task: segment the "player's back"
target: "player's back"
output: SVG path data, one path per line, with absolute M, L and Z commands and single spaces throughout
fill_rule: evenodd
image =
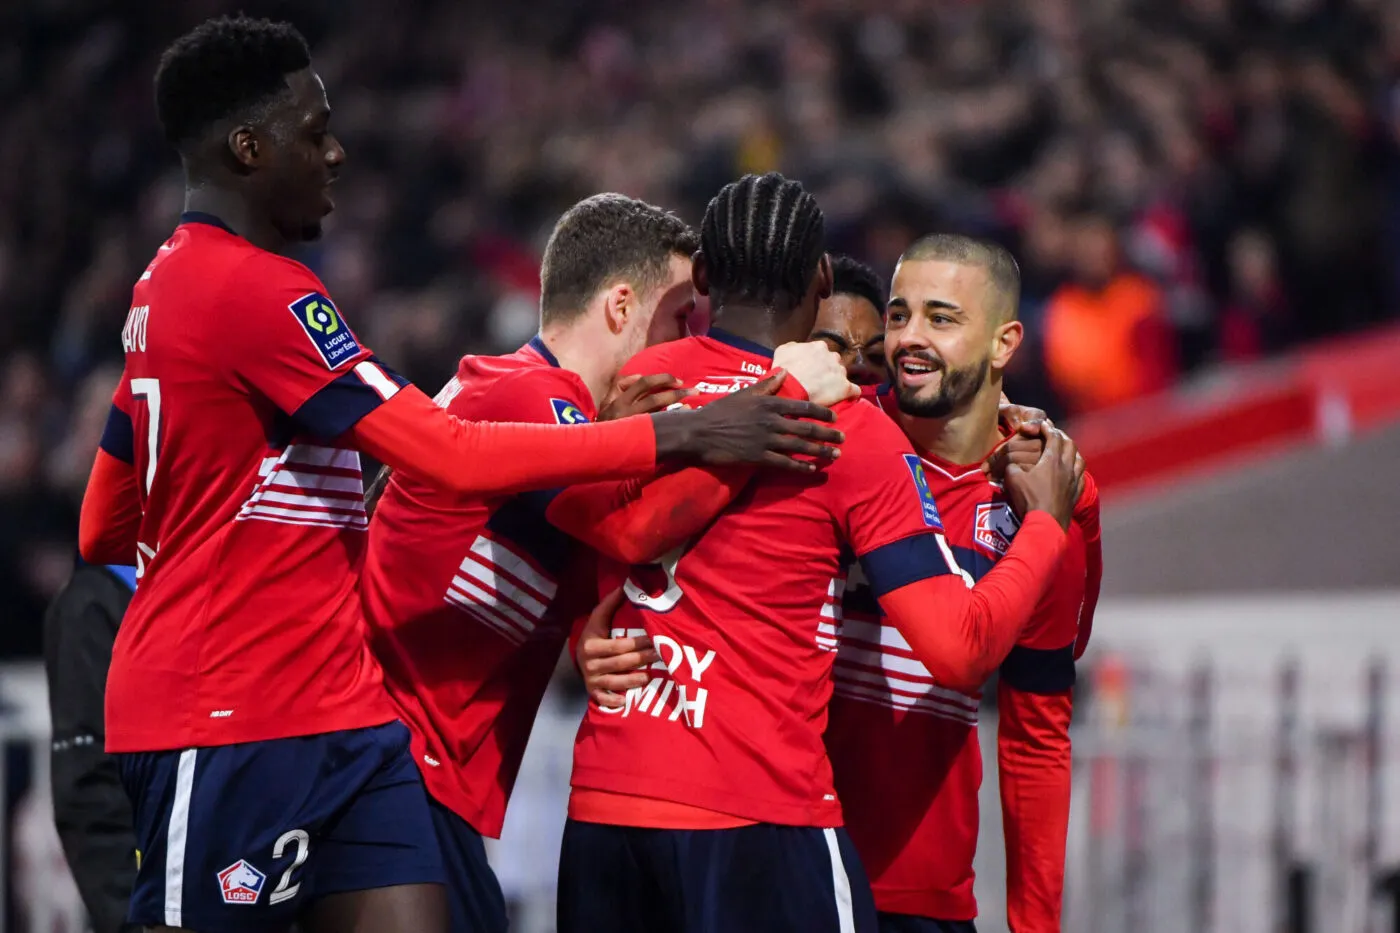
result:
M 983 776 L 977 725 L 981 694 L 941 686 L 909 649 L 908 643 L 881 612 L 870 587 L 858 568 L 852 568 L 845 591 L 840 645 L 833 672 L 834 688 L 827 741 L 850 832 L 869 873 L 879 910 L 949 920 L 971 919 L 976 913 L 972 867 L 979 827 L 978 794 Z M 920 457 L 943 522 L 946 542 L 969 587 L 984 577 L 1008 551 L 1020 525 L 1001 485 L 989 480 L 978 464 L 956 465 L 925 453 Z M 1002 668 L 1002 677 L 1014 676 L 1032 666 L 1040 678 L 1053 667 L 1053 677 L 1073 676 L 1072 652 L 1078 608 L 1084 593 L 1084 548 L 1079 529 L 1071 524 L 1068 544 L 1051 587 L 1041 598 L 1031 622 Z M 886 392 L 874 400 L 893 415 L 894 398 Z M 1042 650 L 1047 643 L 1060 651 Z
M 567 536 L 550 525 L 545 516 L 550 491 L 491 497 L 459 496 L 396 473 L 375 508 L 361 588 L 373 650 L 384 666 L 386 685 L 400 715 L 413 732 L 412 749 L 430 794 L 485 835 L 499 836 L 506 807 L 538 707 L 563 646 L 575 607 L 589 608 L 597 586 L 593 566 Z M 519 352 L 499 357 L 467 356 L 436 400 L 452 414 L 467 420 L 585 424 L 595 415 L 592 396 L 580 377 L 560 367 L 538 337 Z
M 886 540 L 852 541 L 858 553 L 924 530 L 921 492 L 903 457 L 909 448 L 901 433 L 872 404 L 858 400 L 837 405 L 837 426 L 847 435 L 840 459 L 814 474 L 764 473 L 696 539 L 656 565 L 632 568 L 613 628 L 646 630 L 662 658 L 646 688 L 630 692 L 620 712 L 590 707 L 576 746 L 574 787 L 666 800 L 758 821 L 806 826 L 838 826 L 842 819 L 822 741 L 845 569 L 844 548 L 854 529 L 866 539 L 883 534 Z M 668 372 L 701 392 L 689 401 L 699 404 L 757 381 L 771 365 L 771 351 L 714 330 L 709 337 L 687 339 L 646 351 L 627 367 L 633 371 Z M 876 523 L 869 516 L 884 511 L 890 520 Z
M 107 702 L 109 750 L 136 751 L 228 744 L 376 725 L 393 718 L 364 640 L 354 585 L 366 527 L 359 457 L 330 438 L 312 438 L 306 424 L 354 424 L 355 411 L 336 412 L 337 401 L 320 390 L 369 362 L 314 275 L 299 263 L 260 250 L 208 217 L 188 215 L 138 280 L 123 337 L 127 365 L 113 404 L 130 418 L 112 422 L 126 428 L 142 496 L 139 560 L 142 578 L 115 645 Z

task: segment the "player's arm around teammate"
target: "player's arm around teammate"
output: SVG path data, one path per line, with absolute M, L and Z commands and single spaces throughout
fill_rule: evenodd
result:
M 943 555 L 951 572 L 888 590 L 877 596 L 881 610 L 909 643 L 911 649 L 939 683 L 958 689 L 976 690 L 1008 655 L 1053 575 L 1065 546 L 1064 530 L 1070 523 L 1075 493 L 1077 449 L 1066 436 L 1052 436 L 1033 466 L 1014 465 L 1007 468 L 1007 489 L 1021 502 L 1026 518 L 1008 554 L 974 587 L 967 586 L 950 554 Z
M 743 489 L 755 471 L 750 465 L 718 468 L 689 467 L 647 479 L 577 485 L 561 492 L 551 503 L 547 515 L 552 524 L 610 558 L 629 565 L 654 561 L 703 529 Z M 773 373 L 759 383 L 737 394 L 778 394 L 828 407 L 857 395 L 859 389 L 849 381 L 838 356 L 820 342 L 788 343 L 775 350 Z M 680 387 L 670 375 L 639 376 L 625 371 L 617 399 L 612 403 L 614 416 L 644 413 L 682 404 L 694 392 Z M 772 459 L 768 465 L 786 465 Z

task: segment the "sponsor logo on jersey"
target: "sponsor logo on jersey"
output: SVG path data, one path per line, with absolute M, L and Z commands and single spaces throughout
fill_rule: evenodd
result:
M 922 463 L 916 454 L 904 454 L 903 458 L 912 476 L 919 498 L 925 524 L 939 531 L 943 531 L 943 525 Z
M 1005 555 L 1019 527 L 1020 523 L 1008 503 L 1003 502 L 979 503 L 976 508 L 974 532 L 974 540 L 978 546 L 998 557 Z
M 697 393 L 704 395 L 721 395 L 732 394 L 757 383 L 758 379 L 754 376 L 748 375 L 734 375 L 728 376 L 716 375 L 704 377 L 695 383 L 694 387 Z
M 717 652 L 713 649 L 699 650 L 662 634 L 653 634 L 653 645 L 660 659 L 648 668 L 655 672 L 644 687 L 632 688 L 624 695 L 624 706 L 620 708 L 597 708 L 600 713 L 618 715 L 624 719 L 636 714 L 660 718 L 664 715 L 668 722 L 683 721 L 685 726 L 698 730 L 703 729 L 709 689 L 700 685 L 706 672 L 716 660 Z M 645 629 L 629 629 L 613 628 L 611 637 L 636 637 L 647 633 Z
M 266 876 L 245 860 L 241 859 L 218 873 L 218 877 L 223 901 L 227 904 L 251 905 L 256 903 L 266 880 Z
M 317 291 L 305 295 L 290 304 L 289 308 L 309 337 L 328 368 L 333 369 L 359 354 L 360 349 L 354 337 L 341 318 L 335 306 L 327 296 Z
M 551 398 L 550 401 L 556 421 L 560 424 L 585 424 L 590 422 L 587 416 L 573 403 L 563 399 Z

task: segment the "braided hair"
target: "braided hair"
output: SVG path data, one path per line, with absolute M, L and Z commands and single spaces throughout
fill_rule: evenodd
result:
M 708 205 L 701 226 L 701 252 L 705 260 L 710 290 L 718 303 L 727 298 L 741 298 L 759 302 L 770 309 L 785 310 L 795 307 L 806 293 L 824 253 L 824 216 L 815 198 L 801 184 L 774 172 L 759 176 L 751 174 L 725 186 Z

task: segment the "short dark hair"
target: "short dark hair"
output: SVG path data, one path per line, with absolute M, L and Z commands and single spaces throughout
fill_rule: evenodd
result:
M 986 269 L 988 280 L 996 296 L 1001 299 L 1000 313 L 1005 322 L 1017 318 L 1021 283 L 1019 266 L 1009 251 L 994 241 L 958 234 L 929 234 L 915 241 L 900 258 L 900 262 L 938 260 L 980 266 Z
M 587 303 L 604 287 L 626 280 L 642 295 L 664 283 L 671 257 L 678 255 L 689 258 L 699 248 L 696 233 L 675 214 L 645 202 L 614 193 L 604 193 L 585 198 L 563 214 L 555 226 L 546 245 L 541 266 L 541 324 L 561 322 L 582 314 Z
M 701 226 L 701 252 L 704 257 L 710 291 L 720 302 L 726 297 L 739 297 L 757 301 L 771 307 L 782 303 L 784 310 L 796 306 L 806 292 L 824 253 L 824 216 L 815 198 L 799 183 L 774 172 L 759 176 L 751 174 L 725 186 L 708 205 Z
M 155 79 L 155 100 L 158 117 L 167 139 L 182 151 L 221 120 L 232 118 L 265 104 L 287 90 L 286 75 L 310 67 L 310 51 L 304 38 L 292 24 L 240 16 L 211 18 L 175 41 L 162 55 Z
M 844 294 L 862 298 L 870 302 L 881 316 L 885 314 L 887 299 L 885 285 L 873 268 L 850 256 L 840 255 L 832 257 L 833 283 L 833 294 Z

